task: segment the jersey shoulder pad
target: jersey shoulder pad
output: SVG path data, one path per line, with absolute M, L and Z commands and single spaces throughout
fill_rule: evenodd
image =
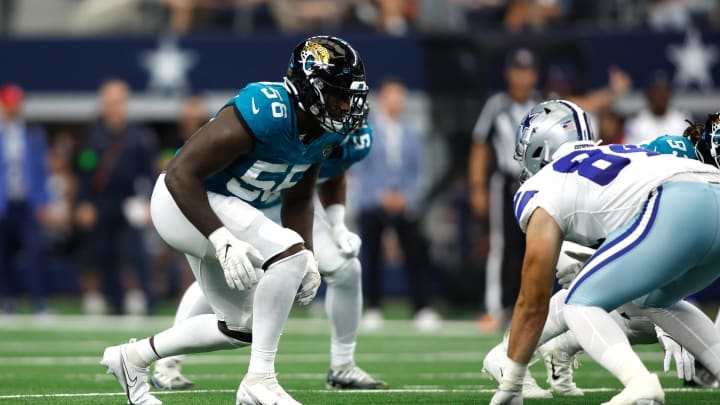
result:
M 663 154 L 667 154 L 685 158 L 696 159 L 694 150 L 694 146 L 690 140 L 682 136 L 676 135 L 663 135 L 640 145 L 641 147 Z
M 344 151 L 343 156 L 343 161 L 348 164 L 353 164 L 365 158 L 370 151 L 373 143 L 373 134 L 372 129 L 369 123 L 367 123 L 362 127 L 351 135 L 350 138 L 343 146 Z
M 247 84 L 228 104 L 233 104 L 254 137 L 260 142 L 267 142 L 280 136 L 290 137 L 292 133 L 292 116 L 294 115 L 290 98 L 285 89 L 279 83 L 261 82 Z
M 518 224 L 523 232 L 527 230 L 527 225 L 532 214 L 538 206 L 538 193 L 539 191 L 537 187 L 527 187 L 530 178 L 516 193 L 513 200 L 513 208 L 515 217 Z

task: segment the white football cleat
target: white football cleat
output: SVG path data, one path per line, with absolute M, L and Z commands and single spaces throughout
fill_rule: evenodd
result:
M 501 343 L 494 347 L 485 357 L 483 361 L 483 371 L 487 372 L 493 379 L 502 383 L 503 369 L 508 360 L 507 355 Z M 551 391 L 540 388 L 529 369 L 525 373 L 523 382 L 522 398 L 553 398 Z
M 277 380 L 277 374 L 273 373 L 247 373 L 243 379 L 237 391 L 236 400 L 236 405 L 302 405 L 301 403 L 293 399 L 279 384 Z
M 633 378 L 623 391 L 616 395 L 609 401 L 602 404 L 603 405 L 663 405 L 665 397 L 657 375 L 655 374 L 647 374 Z
M 128 362 L 125 350 L 129 344 L 124 344 L 117 346 L 111 346 L 106 348 L 104 352 L 102 361 L 100 363 L 108 368 L 107 373 L 114 375 L 124 390 L 128 399 L 128 403 L 135 405 L 161 405 L 162 402 L 149 393 L 149 388 L 147 382 L 148 368 L 143 368 L 137 367 Z M 131 339 L 128 343 L 134 343 L 136 339 Z
M 577 387 L 573 380 L 573 369 L 572 365 L 574 360 L 574 356 L 570 355 L 551 343 L 541 346 L 538 350 L 545 364 L 547 375 L 547 382 L 550 384 L 551 390 L 561 396 L 584 396 L 583 391 Z
M 329 389 L 345 389 L 366 390 L 387 389 L 388 385 L 384 382 L 376 379 L 361 368 L 357 366 L 354 362 L 338 367 L 331 367 L 328 373 L 325 386 Z
M 172 358 L 167 359 L 160 359 L 155 364 L 153 372 L 150 377 L 150 384 L 156 388 L 164 390 L 179 390 L 194 388 L 194 383 L 181 374 L 182 363 L 176 359 Z

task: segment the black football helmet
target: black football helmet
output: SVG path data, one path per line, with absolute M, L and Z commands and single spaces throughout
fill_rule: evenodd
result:
M 313 36 L 298 44 L 292 53 L 284 83 L 287 89 L 294 97 L 300 109 L 309 113 L 318 120 L 323 129 L 327 131 L 348 135 L 363 125 L 367 112 L 366 105 L 368 89 L 365 79 L 365 67 L 359 55 L 345 40 L 330 36 Z
M 708 164 L 712 164 L 720 169 L 720 112 L 710 113 L 704 125 L 700 138 L 695 143 L 695 149 L 698 159 Z

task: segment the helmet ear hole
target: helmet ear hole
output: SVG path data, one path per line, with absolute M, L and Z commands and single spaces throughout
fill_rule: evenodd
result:
M 532 158 L 538 158 L 541 156 L 543 149 L 543 147 L 539 147 L 535 149 L 532 154 Z

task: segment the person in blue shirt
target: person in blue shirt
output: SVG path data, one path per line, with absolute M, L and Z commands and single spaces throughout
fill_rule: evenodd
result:
M 19 294 L 25 278 L 35 314 L 47 313 L 46 292 L 44 283 L 47 278 L 44 272 L 46 256 L 42 228 L 48 201 L 46 186 L 48 170 L 45 160 L 47 150 L 45 130 L 39 126 L 26 124 L 22 115 L 24 92 L 20 86 L 13 84 L 7 84 L 0 87 L 0 291 L 4 301 L 4 312 L 15 313 L 18 309 Z M 20 256 L 25 256 L 23 262 L 24 272 L 19 272 Z M 21 255 L 24 250 L 27 254 Z
M 345 224 L 345 208 L 341 203 L 324 207 L 320 204 L 315 204 L 315 216 L 313 226 L 313 236 L 319 271 L 328 285 L 325 300 L 325 307 L 331 326 L 330 368 L 326 382 L 329 389 L 377 389 L 386 388 L 387 384 L 374 378 L 355 364 L 354 357 L 362 307 L 361 267 L 358 255 L 361 242 L 359 237 L 348 230 Z M 341 146 L 334 149 L 327 160 L 321 165 L 318 180 L 318 194 L 327 190 L 326 184 L 345 184 L 345 172 L 355 163 L 365 158 L 371 148 L 373 137 L 370 125 L 366 123 Z M 181 373 L 184 355 L 162 358 L 156 362 L 149 380 L 154 387 L 167 390 L 192 388 L 194 384 Z M 196 281 L 185 292 L 177 309 L 175 319 L 176 324 L 196 315 L 213 312 Z M 277 218 L 280 202 L 263 210 L 269 218 Z
M 364 64 L 355 49 L 342 39 L 326 36 L 315 36 L 302 41 L 293 51 L 287 73 L 282 83 L 258 82 L 247 85 L 187 141 L 158 179 L 151 200 L 151 216 L 158 233 L 170 246 L 185 253 L 198 283 L 213 312 L 192 317 L 148 338 L 106 348 L 101 362 L 119 381 L 132 404 L 161 404 L 149 391 L 146 381 L 149 363 L 173 355 L 252 346 L 248 371 L 237 389 L 236 404 L 298 404 L 278 383 L 274 365 L 281 332 L 294 301 L 307 305 L 316 294 L 321 280 L 313 250 L 314 190 L 321 164 L 364 122 L 367 93 Z M 344 203 L 344 187 L 337 181 L 324 184 L 320 199 L 325 207 Z M 270 219 L 262 210 L 280 202 L 279 220 Z

